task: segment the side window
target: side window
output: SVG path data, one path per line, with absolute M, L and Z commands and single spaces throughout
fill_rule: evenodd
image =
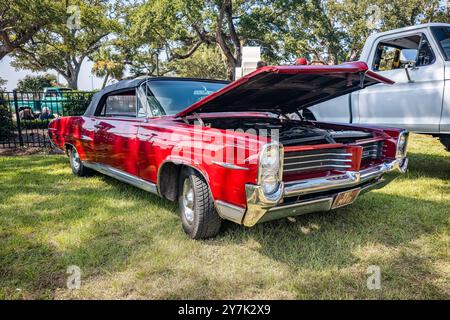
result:
M 424 66 L 433 64 L 435 60 L 435 56 L 431 47 L 425 35 L 423 33 L 406 37 L 384 40 L 379 43 L 376 50 L 373 62 L 372 69 L 375 71 L 386 71 L 390 70 L 401 69 L 410 64 L 413 63 L 417 66 Z
M 132 90 L 118 93 L 114 93 L 107 96 L 103 103 L 101 110 L 98 116 L 107 117 L 136 117 L 136 110 L 137 110 L 135 89 Z

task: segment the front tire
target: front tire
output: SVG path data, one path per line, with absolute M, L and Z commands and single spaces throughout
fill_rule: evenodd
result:
M 179 195 L 178 200 L 183 230 L 193 239 L 203 239 L 216 236 L 220 230 L 222 220 L 215 210 L 213 198 L 212 197 L 208 185 L 202 176 L 196 171 L 189 168 L 184 168 L 181 173 L 179 184 Z
M 92 173 L 90 169 L 86 168 L 83 164 L 77 151 L 73 146 L 69 151 L 69 156 L 71 168 L 74 175 L 82 177 L 88 176 Z
M 441 143 L 443 144 L 447 151 L 450 151 L 450 135 L 441 135 L 439 138 Z

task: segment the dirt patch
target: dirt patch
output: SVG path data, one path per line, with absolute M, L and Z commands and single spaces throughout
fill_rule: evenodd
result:
M 63 154 L 63 151 L 56 149 L 40 147 L 21 147 L 23 148 L 1 149 L 0 150 L 0 156 L 19 156 L 38 155 L 59 154 Z

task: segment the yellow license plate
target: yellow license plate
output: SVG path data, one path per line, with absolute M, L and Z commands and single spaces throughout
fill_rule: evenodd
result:
M 332 209 L 334 209 L 348 205 L 354 202 L 358 196 L 360 192 L 360 188 L 356 188 L 358 189 L 354 189 L 340 193 L 336 196 L 332 206 Z

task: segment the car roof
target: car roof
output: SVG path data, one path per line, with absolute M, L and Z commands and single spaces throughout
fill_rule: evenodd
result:
M 121 80 L 113 84 L 108 86 L 94 94 L 90 103 L 84 115 L 89 116 L 94 115 L 99 102 L 104 95 L 117 91 L 129 89 L 133 89 L 139 87 L 143 83 L 147 81 L 158 81 L 162 80 L 167 81 L 194 81 L 211 82 L 222 83 L 226 84 L 230 81 L 211 79 L 196 78 L 178 77 L 160 77 L 144 76 L 131 79 L 127 79 Z

